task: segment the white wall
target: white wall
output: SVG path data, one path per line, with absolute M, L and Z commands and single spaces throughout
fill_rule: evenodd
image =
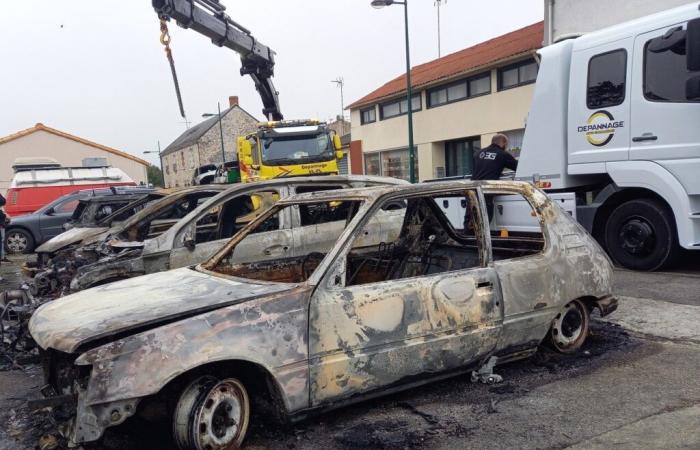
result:
M 421 180 L 433 178 L 435 167 L 444 166 L 444 141 L 475 136 L 484 136 L 488 141 L 493 133 L 524 128 L 534 91 L 534 84 L 527 85 L 494 93 L 497 87 L 496 70 L 492 70 L 492 94 L 482 96 L 428 109 L 426 105 L 425 91 L 422 92 L 422 110 L 413 114 L 414 128 L 414 143 L 418 150 L 419 175 Z M 407 115 L 379 121 L 379 111 L 377 110 L 377 122 L 360 126 L 360 109 L 351 111 L 352 133 L 352 141 L 362 140 L 363 153 L 408 147 L 407 126 Z

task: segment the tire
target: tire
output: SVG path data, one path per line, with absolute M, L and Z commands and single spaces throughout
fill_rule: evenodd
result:
M 248 427 L 250 415 L 250 404 L 247 392 L 243 384 L 236 379 L 232 378 L 221 380 L 212 376 L 204 376 L 193 381 L 182 391 L 173 414 L 173 436 L 178 448 L 182 450 L 232 450 L 240 448 L 243 441 Z
M 612 259 L 618 264 L 629 269 L 643 271 L 652 271 L 672 265 L 675 261 L 679 252 L 679 248 L 675 224 L 672 214 L 662 202 L 654 199 L 639 199 L 625 202 L 612 211 L 605 224 L 604 237 L 605 246 Z
M 569 354 L 577 352 L 581 347 L 589 335 L 590 331 L 590 312 L 586 305 L 580 300 L 574 300 L 566 305 L 554 319 L 551 326 L 548 336 L 548 345 L 557 352 L 565 354 Z
M 25 253 L 32 253 L 35 246 L 35 242 L 31 233 L 21 228 L 11 228 L 6 230 L 5 241 L 5 245 L 8 252 L 14 254 Z

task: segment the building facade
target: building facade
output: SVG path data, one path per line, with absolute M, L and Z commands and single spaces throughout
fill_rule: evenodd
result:
M 416 67 L 412 68 L 414 140 L 418 180 L 422 180 L 471 174 L 474 151 L 490 144 L 491 136 L 501 131 L 510 137 L 510 149 L 517 156 L 521 145 L 537 73 L 536 51 L 543 45 L 543 23 L 540 22 Z M 356 174 L 381 175 L 408 179 L 408 154 L 406 81 L 405 74 L 389 82 L 350 105 L 352 141 L 350 145 L 351 172 Z
M 204 121 L 190 128 L 161 152 L 165 188 L 191 186 L 193 177 L 199 167 L 209 164 L 217 165 L 225 161 L 237 160 L 237 143 L 238 137 L 254 132 L 257 128 L 258 120 L 238 105 L 238 97 L 232 96 L 229 100 L 229 108 L 221 112 L 221 130 L 218 116 L 211 117 Z M 223 129 L 223 148 L 221 137 Z
M 55 160 L 64 167 L 80 167 L 100 165 L 108 165 L 121 169 L 138 184 L 148 182 L 147 174 L 148 162 L 142 159 L 122 151 L 46 126 L 38 122 L 35 126 L 4 137 L 0 138 L 0 192 L 4 194 L 7 190 L 14 175 L 12 167 L 14 162 L 17 158 L 50 158 Z

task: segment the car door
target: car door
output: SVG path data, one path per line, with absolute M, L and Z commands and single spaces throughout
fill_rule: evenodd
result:
M 685 41 L 682 49 L 671 48 L 651 50 L 668 31 L 682 33 L 688 24 L 684 22 L 671 25 L 637 36 L 634 45 L 634 54 L 635 62 L 633 75 L 630 160 L 655 161 L 671 172 L 683 185 L 689 195 L 700 195 L 700 141 L 698 131 L 698 118 L 700 118 L 700 99 L 688 99 L 686 95 L 686 82 L 691 78 L 700 76 L 700 71 L 688 71 L 686 63 Z
M 39 221 L 42 237 L 42 242 L 52 238 L 64 232 L 63 226 L 71 217 L 79 202 L 79 196 L 72 196 L 57 203 L 53 206 L 43 211 L 40 217 Z
M 282 193 L 281 188 L 252 188 L 237 193 L 233 196 L 224 198 L 196 216 L 175 235 L 169 259 L 171 269 L 200 263 L 210 258 L 241 228 L 274 203 Z M 237 250 L 237 255 L 263 255 L 271 257 L 281 257 L 291 251 L 293 240 L 290 229 L 289 219 L 283 213 L 281 217 L 275 216 L 269 219 L 269 231 L 250 236 Z M 250 207 L 250 211 L 240 211 L 243 206 Z
M 311 298 L 309 319 L 310 395 L 312 407 L 395 384 L 423 375 L 460 368 L 488 355 L 495 347 L 500 333 L 502 317 L 501 300 L 495 270 L 483 264 L 476 267 L 453 267 L 447 271 L 404 278 L 400 275 L 383 278 L 377 274 L 394 272 L 384 267 L 397 267 L 391 261 L 394 246 L 413 226 L 408 206 L 404 211 L 404 215 L 395 219 L 406 224 L 398 234 L 393 226 L 368 242 L 364 232 L 372 220 L 382 222 L 381 214 L 385 212 L 379 207 L 355 228 L 345 249 L 337 256 Z M 368 250 L 374 256 L 358 264 L 352 252 Z M 359 284 L 356 280 L 359 272 L 366 273 L 367 281 Z M 479 238 L 478 247 L 486 245 L 485 238 Z

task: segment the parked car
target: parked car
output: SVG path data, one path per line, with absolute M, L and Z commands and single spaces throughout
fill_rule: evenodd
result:
M 109 226 L 86 227 L 69 230 L 37 248 L 37 267 L 31 270 L 33 277 L 30 287 L 34 295 L 47 300 L 63 295 L 68 288 L 75 273 L 80 267 L 94 263 L 102 257 L 103 247 L 115 236 L 122 236 L 122 244 L 126 246 L 129 239 L 138 239 L 139 229 L 152 238 L 156 237 L 199 206 L 205 200 L 223 191 L 230 186 L 220 185 L 207 185 L 209 186 L 179 189 L 162 198 L 152 201 L 148 197 L 119 214 L 124 213 L 129 217 L 122 221 L 112 220 Z
M 316 177 L 298 177 L 230 185 L 206 185 L 219 187 L 218 195 L 202 200 L 201 204 L 180 220 L 171 221 L 166 229 L 154 229 L 155 217 L 163 214 L 161 205 L 149 213 L 145 211 L 128 222 L 119 232 L 111 231 L 95 255 L 98 259 L 75 268 L 70 290 L 74 292 L 104 283 L 203 262 L 210 257 L 236 232 L 277 200 L 296 193 L 402 183 L 406 183 L 396 178 L 356 176 L 320 176 Z M 293 213 L 277 225 L 281 229 L 290 229 L 301 220 L 298 213 Z M 192 191 L 198 192 L 207 187 L 203 186 Z
M 17 217 L 35 212 L 46 205 L 63 196 L 81 190 L 95 189 L 124 186 L 135 186 L 136 184 L 128 175 L 119 168 L 109 167 L 40 167 L 15 164 L 13 167 L 16 171 L 6 195 L 7 203 L 5 207 L 6 212 L 12 217 Z
M 563 353 L 578 351 L 588 336 L 591 310 L 598 308 L 603 316 L 615 310 L 618 302 L 612 295 L 612 264 L 596 242 L 565 212 L 540 191 L 522 182 L 460 182 L 312 192 L 281 200 L 239 231 L 206 263 L 121 281 L 80 292 L 42 306 L 33 316 L 28 327 L 44 354 L 47 404 L 65 404 L 72 415 L 69 438 L 74 445 L 98 440 L 106 428 L 118 425 L 133 415 L 168 417 L 178 449 L 239 448 L 245 437 L 253 407 L 263 413 L 295 420 L 365 398 L 466 372 L 483 381 L 495 379 L 492 366 L 532 355 L 542 342 Z M 516 196 L 527 200 L 540 226 L 538 232 L 490 232 L 483 195 Z M 435 200 L 456 197 L 468 204 L 461 224 L 452 225 Z M 290 228 L 277 227 L 298 210 L 300 221 Z
M 47 241 L 35 249 L 36 254 L 49 256 L 67 246 L 75 244 L 107 231 L 113 226 L 120 224 L 153 202 L 165 197 L 168 193 L 161 190 L 145 189 L 136 193 L 115 194 L 115 195 L 90 197 L 80 200 L 70 220 L 63 225 L 64 232 Z
M 87 199 L 96 196 L 108 196 L 126 193 L 145 192 L 152 191 L 152 189 L 136 187 L 115 187 L 114 189 L 106 188 L 75 191 L 63 196 L 44 206 L 33 213 L 11 218 L 11 222 L 6 230 L 5 245 L 10 253 L 30 253 L 34 251 L 35 247 L 64 232 L 64 224 L 71 220 L 75 210 L 81 200 Z

